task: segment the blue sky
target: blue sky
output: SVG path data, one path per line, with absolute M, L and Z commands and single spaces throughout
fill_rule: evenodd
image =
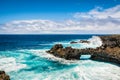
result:
M 0 19 L 3 19 L 1 20 L 0 21 L 0 22 L 9 21 L 19 19 L 17 20 L 22 19 L 56 19 L 54 20 L 60 19 L 64 19 L 71 18 L 71 14 L 78 12 L 86 12 L 94 8 L 99 6 L 100 7 L 104 8 L 104 9 L 112 7 L 116 5 L 120 4 L 120 0 L 115 0 L 117 1 L 113 0 L 0 0 Z
M 82 22 L 87 19 L 83 17 L 83 15 L 80 14 L 84 14 L 84 16 L 89 15 L 91 16 L 91 15 L 93 16 L 92 10 L 96 10 L 97 13 L 99 10 L 99 14 L 94 14 L 99 16 L 102 13 L 108 10 L 116 7 L 119 8 L 120 2 L 120 0 L 0 0 L 0 24 L 3 26 L 0 26 L 1 31 L 0 33 L 3 33 L 7 31 L 4 31 L 4 27 L 5 29 L 7 24 L 11 22 L 11 25 L 15 21 L 21 22 L 22 19 L 22 23 L 16 25 L 21 25 L 26 20 L 30 22 L 33 21 L 35 23 L 36 20 L 38 20 L 37 22 L 41 23 L 44 24 L 40 21 L 42 20 L 46 22 L 46 20 L 55 22 L 57 24 L 64 24 L 64 26 L 69 26 L 63 22 L 67 21 L 68 22 L 74 23 L 74 27 L 78 22 Z M 113 18 L 115 19 L 116 17 L 115 13 L 116 13 L 116 10 L 114 13 L 112 12 L 115 16 L 111 16 L 109 12 L 108 14 L 107 17 L 108 20 L 108 17 Z M 89 32 L 91 33 L 91 31 L 83 31 L 85 30 L 81 31 L 86 33 Z M 119 22 L 119 20 L 118 20 L 113 21 L 117 23 L 117 21 Z M 29 33 L 35 33 L 35 31 L 33 32 L 26 32 Z M 45 31 L 49 31 L 47 33 L 52 32 L 48 30 Z M 71 31 L 70 29 L 70 33 L 75 31 Z M 119 13 L 119 9 L 117 12 L 117 13 Z M 81 23 L 79 25 L 81 28 Z M 65 31 L 60 31 L 61 33 Z M 30 23 L 26 23 L 27 25 Z M 76 31 L 74 32 L 78 32 L 80 31 Z M 6 33 L 10 33 L 12 32 L 8 32 Z M 59 25 L 59 26 L 64 27 L 60 25 Z M 101 19 L 100 17 L 99 21 Z M 34 25 L 38 25 L 38 23 L 37 24 Z M 96 33 L 96 32 L 97 31 L 93 32 Z M 117 30 L 116 33 L 118 33 Z M 116 15 L 119 16 L 118 14 Z M 76 17 L 77 14 L 77 19 Z M 82 16 L 82 18 L 80 17 L 81 16 Z M 110 33 L 109 30 L 108 32 Z M 37 32 L 40 33 L 42 32 Z M 88 18 L 87 20 L 89 20 Z M 62 21 L 63 23 L 61 23 Z M 95 25 L 94 23 L 93 25 Z M 115 33 L 114 31 L 113 33 Z M 15 23 L 14 24 L 15 26 Z M 68 31 L 69 33 L 69 30 Z M 23 33 L 24 35 L 24 32 Z

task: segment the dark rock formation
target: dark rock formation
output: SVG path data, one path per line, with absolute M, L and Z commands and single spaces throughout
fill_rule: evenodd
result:
M 91 43 L 89 41 L 85 40 L 81 40 L 77 42 L 75 41 L 71 41 L 70 44 L 81 43 Z
M 89 41 L 85 40 L 80 40 L 80 43 L 91 43 Z
M 112 62 L 119 63 L 120 65 L 120 48 L 118 47 L 110 48 L 112 47 L 106 47 L 104 50 L 100 48 L 97 50 L 96 48 L 96 52 L 94 52 L 91 58 L 91 59 L 96 60 L 103 61 Z
M 0 71 L 0 80 L 10 80 L 10 77 L 4 72 L 6 71 Z
M 103 45 L 101 46 L 106 47 L 111 47 L 111 48 L 115 47 L 119 47 L 120 49 L 120 35 L 111 35 L 113 36 L 107 35 L 109 36 L 99 36 L 101 39 L 103 43 Z
M 74 44 L 79 42 L 71 41 L 70 44 Z
M 91 55 L 91 59 L 95 60 L 106 61 L 118 63 L 120 64 L 120 35 L 114 35 L 110 36 L 100 36 L 101 39 L 103 43 L 102 46 L 99 47 L 95 49 L 90 48 L 82 49 L 75 49 L 70 47 L 62 48 L 64 47 L 60 44 L 57 44 L 52 48 L 48 51 L 46 52 L 53 54 L 55 56 L 63 58 L 70 60 L 73 59 L 78 59 L 76 60 L 80 59 L 80 56 L 83 55 L 87 54 Z
M 78 54 L 79 50 L 78 49 L 74 49 L 70 47 L 62 48 L 64 47 L 60 44 L 58 44 L 54 45 L 49 51 L 46 52 L 53 54 L 55 56 L 63 58 L 70 60 L 71 59 L 79 59 L 80 58 L 80 54 Z

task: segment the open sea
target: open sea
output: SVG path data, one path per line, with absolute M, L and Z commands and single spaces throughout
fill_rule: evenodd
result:
M 59 35 L 61 34 L 55 35 L 49 35 L 45 34 L 47 35 L 0 35 L 0 70 L 2 70 L 6 71 L 8 75 L 10 75 L 11 80 L 120 80 L 120 67 L 116 65 L 110 63 L 102 62 L 95 61 L 87 59 L 88 60 L 67 60 L 55 57 L 53 55 L 46 53 L 46 50 L 48 50 L 55 44 L 63 44 L 64 47 L 68 46 L 72 46 L 74 48 L 88 48 L 90 47 L 95 48 L 101 45 L 101 41 L 96 36 L 97 35 Z M 78 41 L 81 40 L 90 40 L 91 42 L 91 44 L 80 43 L 78 44 L 70 44 L 71 41 Z M 93 38 L 90 37 L 94 36 Z

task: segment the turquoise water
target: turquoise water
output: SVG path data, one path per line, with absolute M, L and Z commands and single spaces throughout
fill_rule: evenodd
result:
M 70 46 L 71 46 L 75 48 L 82 48 L 91 47 L 95 48 L 100 43 L 97 38 L 96 40 L 95 38 L 90 41 L 95 42 L 97 42 L 97 44 L 93 43 L 95 44 L 70 44 L 69 42 L 73 40 L 75 40 L 77 41 L 81 39 L 86 39 L 86 40 L 93 36 L 94 35 L 45 35 L 39 36 L 41 35 L 27 36 L 20 36 L 16 35 L 12 36 L 9 35 L 0 37 L 0 69 L 3 70 L 4 70 L 10 75 L 11 79 L 12 80 L 120 80 L 120 68 L 119 66 L 108 63 L 102 62 L 93 61 L 88 59 L 86 60 L 67 60 L 55 57 L 54 56 L 47 53 L 45 51 L 52 47 L 54 44 L 59 43 L 63 44 L 65 46 L 63 47 Z

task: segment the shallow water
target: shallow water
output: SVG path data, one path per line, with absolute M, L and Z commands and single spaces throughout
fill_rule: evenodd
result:
M 43 38 L 43 34 L 41 40 L 41 36 L 34 36 L 34 39 L 30 37 L 30 36 L 26 38 L 26 37 L 17 36 L 18 37 L 16 40 L 16 36 L 13 37 L 8 36 L 1 39 L 4 39 L 0 41 L 1 45 L 4 41 L 4 43 L 7 43 L 0 46 L 0 69 L 3 70 L 4 70 L 10 75 L 11 79 L 12 80 L 120 80 L 120 68 L 119 66 L 104 62 L 100 62 L 89 60 L 77 60 L 71 61 L 73 60 L 67 60 L 55 57 L 54 56 L 47 53 L 45 51 L 52 47 L 53 45 L 57 43 L 61 43 L 65 46 L 71 46 L 77 48 L 95 47 L 99 45 L 83 44 L 70 44 L 68 43 L 72 40 L 87 39 L 91 37 L 93 35 L 68 35 L 48 35 L 44 37 Z M 7 40 L 5 39 L 9 38 L 9 40 Z M 57 37 L 57 41 L 56 39 L 55 37 Z

